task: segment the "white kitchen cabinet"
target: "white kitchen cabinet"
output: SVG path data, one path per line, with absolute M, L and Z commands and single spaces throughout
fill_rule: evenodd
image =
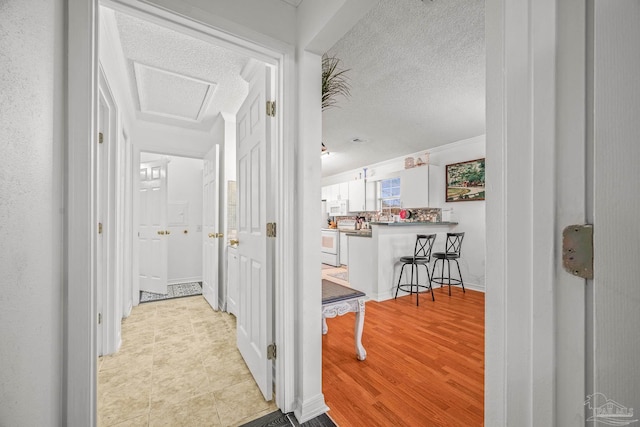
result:
M 400 189 L 401 204 L 403 208 L 420 208 L 429 207 L 429 166 L 427 165 L 403 170 L 400 176 L 401 178 L 401 191 Z
M 228 246 L 227 272 L 227 310 L 228 312 L 237 316 L 239 299 L 239 264 L 238 251 L 236 247 Z
M 326 193 L 327 197 L 326 200 L 330 201 L 334 200 L 338 200 L 338 196 L 339 188 L 336 183 L 335 185 L 330 185 L 325 188 L 327 188 Z
M 340 200 L 349 200 L 350 195 L 349 194 L 349 181 L 338 184 L 338 195 L 337 199 Z
M 349 182 L 345 182 L 343 183 L 335 184 L 322 187 L 321 192 L 321 198 L 328 201 L 337 200 L 349 200 Z
M 377 188 L 376 181 L 364 180 L 354 180 L 349 182 L 349 208 L 350 212 L 376 211 L 377 207 Z
M 348 182 L 349 202 L 349 208 L 350 212 L 361 212 L 366 210 L 366 201 L 365 190 L 366 180 L 354 180 Z
M 348 239 L 349 241 L 347 234 L 344 232 L 340 232 L 340 264 L 344 265 L 348 265 Z
M 374 211 L 378 210 L 378 204 L 377 206 L 378 196 L 378 181 L 365 180 L 365 203 L 366 211 Z
M 330 200 L 328 196 L 329 194 L 329 187 L 331 186 L 323 186 L 321 189 L 321 200 L 325 200 L 326 201 Z

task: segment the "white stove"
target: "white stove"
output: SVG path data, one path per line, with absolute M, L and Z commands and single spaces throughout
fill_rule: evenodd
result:
M 343 231 L 349 231 L 356 230 L 356 226 L 357 222 L 355 219 L 342 219 L 337 222 L 337 226 L 338 230 Z
M 338 229 L 329 229 L 323 228 L 321 231 L 321 261 L 322 263 L 338 267 L 340 266 L 339 249 L 340 251 L 339 242 L 339 235 L 340 233 Z

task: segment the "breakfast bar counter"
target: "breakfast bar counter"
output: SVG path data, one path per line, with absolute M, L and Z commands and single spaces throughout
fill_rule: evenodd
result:
M 447 232 L 454 232 L 458 223 L 452 222 L 409 222 L 377 223 L 373 222 L 371 226 L 371 233 L 369 238 L 361 238 L 363 235 L 349 234 L 348 256 L 349 262 L 349 282 L 352 287 L 366 294 L 368 298 L 377 301 L 383 301 L 393 298 L 401 264 L 399 262 L 400 257 L 413 254 L 417 234 L 437 234 L 433 251 L 443 251 Z

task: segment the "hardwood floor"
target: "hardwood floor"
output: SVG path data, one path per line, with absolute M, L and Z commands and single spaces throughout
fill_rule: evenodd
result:
M 353 340 L 354 313 L 327 320 L 330 331 L 323 338 L 323 391 L 331 418 L 341 427 L 406 426 L 483 426 L 484 406 L 484 293 L 467 290 L 465 295 L 459 287 L 452 287 L 452 297 L 448 296 L 446 287 L 435 289 L 435 303 L 427 293 L 420 296 L 420 306 L 416 308 L 415 295 L 400 297 L 379 303 L 371 301 L 366 303 L 366 318 L 362 342 L 367 352 L 367 359 L 361 362 L 356 359 Z

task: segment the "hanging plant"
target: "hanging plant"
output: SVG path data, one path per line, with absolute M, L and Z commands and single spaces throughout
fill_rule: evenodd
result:
M 325 53 L 322 57 L 322 110 L 336 106 L 337 101 L 336 98 L 340 96 L 347 98 L 350 94 L 350 89 L 346 73 L 350 70 L 346 69 L 339 69 L 340 60 L 334 56 L 330 56 Z

